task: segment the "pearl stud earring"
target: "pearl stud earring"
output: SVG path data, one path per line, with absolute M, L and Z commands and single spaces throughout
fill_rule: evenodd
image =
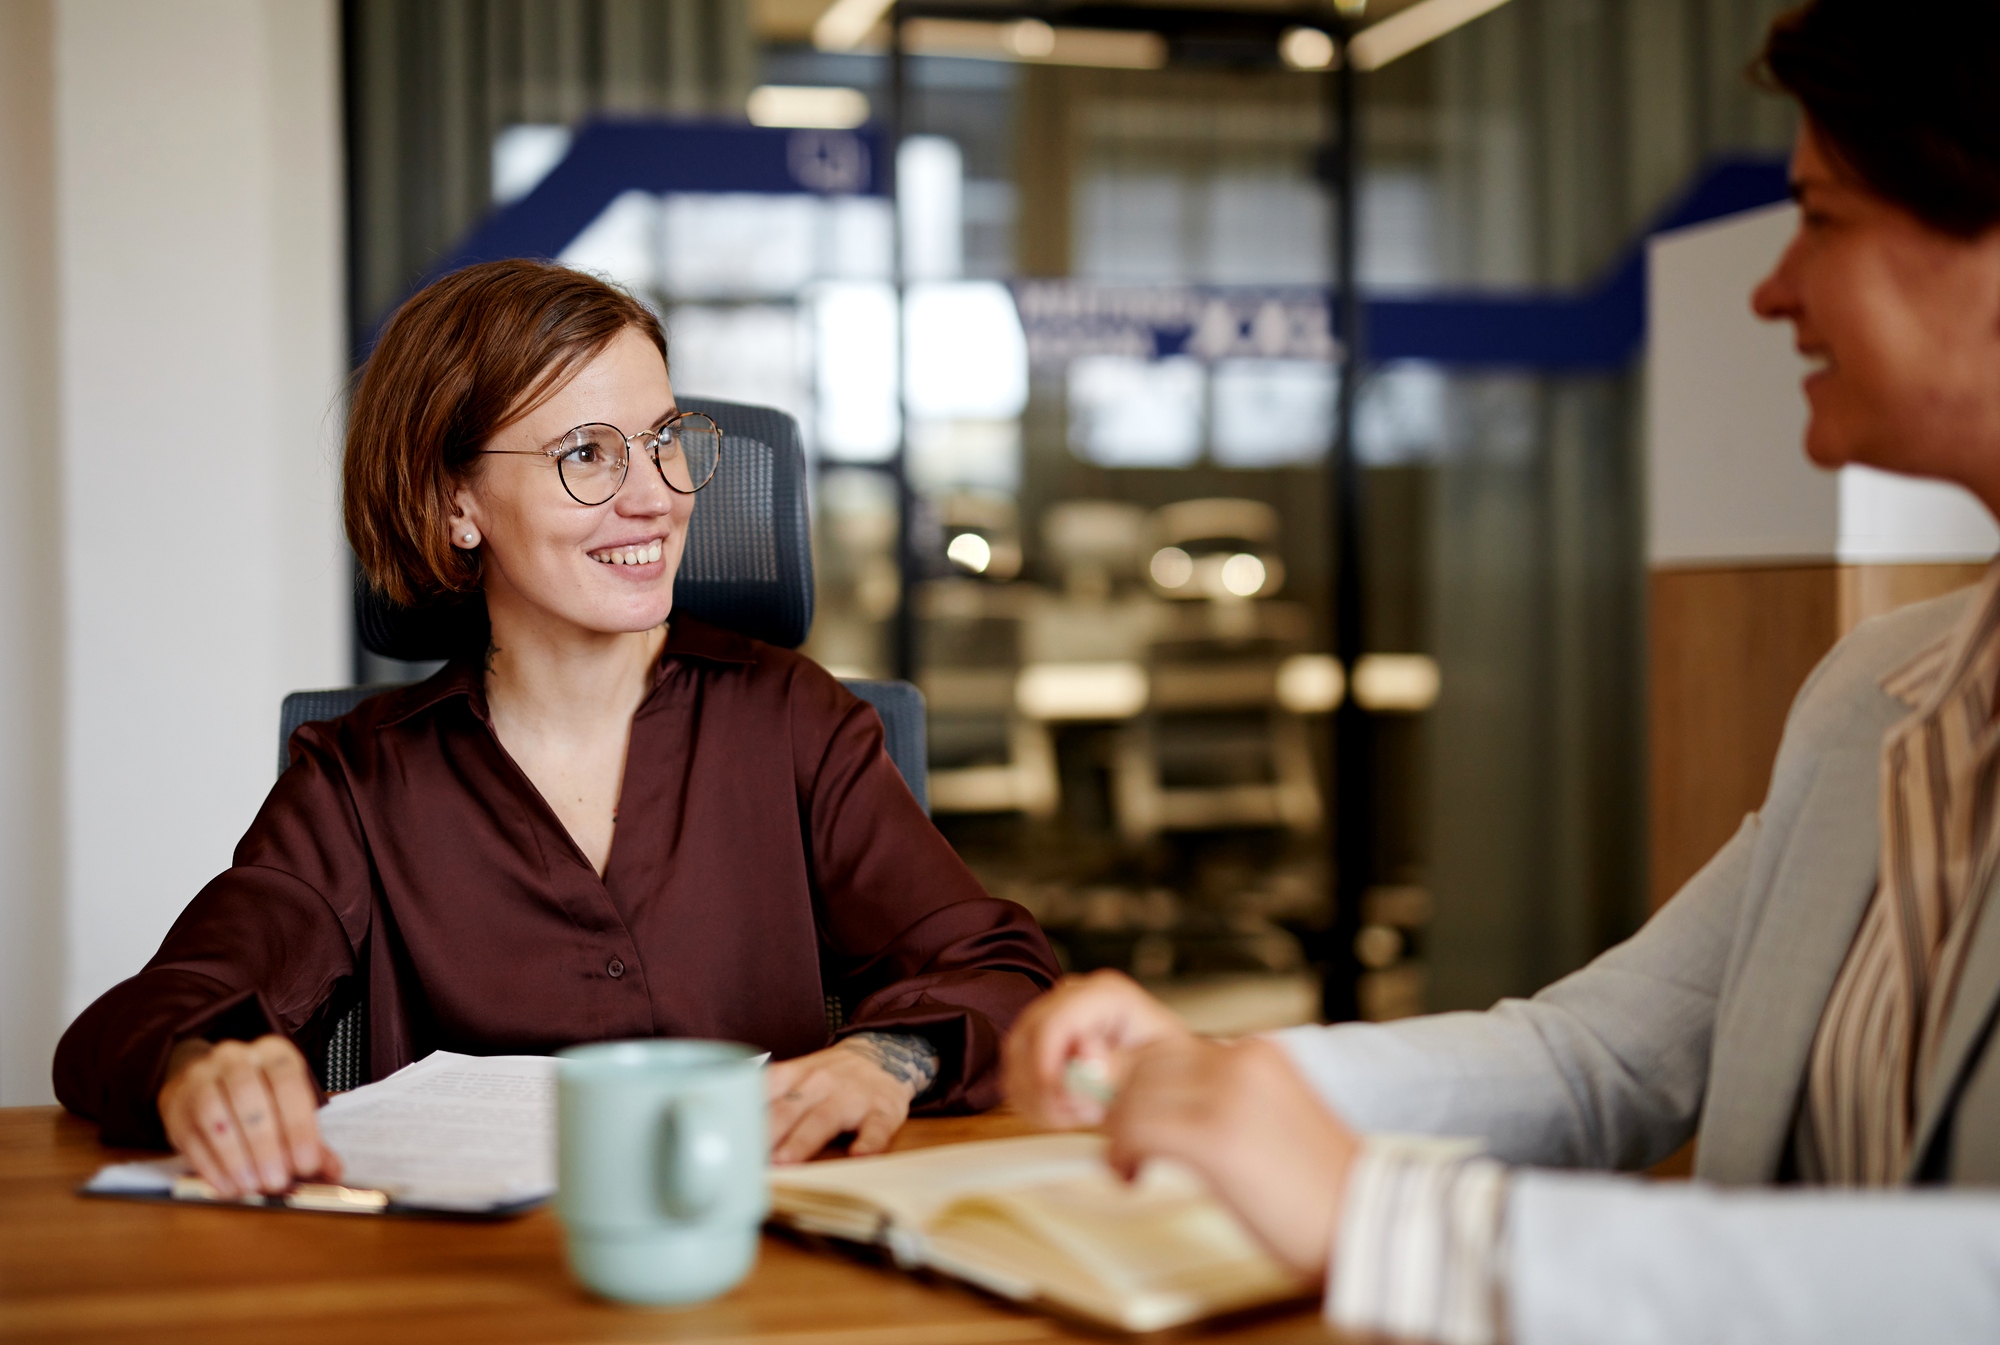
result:
M 467 544 L 471 544 L 476 539 L 473 533 L 469 532 L 463 535 L 463 539 Z

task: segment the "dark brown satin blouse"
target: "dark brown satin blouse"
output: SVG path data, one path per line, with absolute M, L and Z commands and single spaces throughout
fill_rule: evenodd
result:
M 457 661 L 423 684 L 373 698 L 339 721 L 303 726 L 292 740 L 293 759 L 235 852 L 233 865 L 195 896 L 147 967 L 94 1002 L 65 1033 L 55 1057 L 54 1086 L 65 1107 L 100 1123 L 107 1143 L 163 1143 L 155 1099 L 171 1047 L 188 1037 L 245 1038 L 281 1030 L 311 1053 L 366 983 L 371 1073 L 379 1078 L 439 1048 L 473 1054 L 544 1053 L 581 1041 L 672 1036 L 736 1039 L 790 1058 L 828 1045 L 827 992 L 847 1006 L 845 1029 L 920 1032 L 940 1048 L 942 1068 L 922 1110 L 985 1108 L 998 1100 L 997 1051 L 1011 1019 L 1058 974 L 1046 939 L 1023 908 L 988 896 L 919 808 L 885 751 L 878 716 L 809 659 L 685 618 L 674 619 L 653 690 L 635 714 L 608 870 L 601 879 L 492 731 L 478 667 Z

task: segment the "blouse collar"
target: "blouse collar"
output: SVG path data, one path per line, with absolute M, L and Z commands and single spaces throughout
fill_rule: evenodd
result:
M 756 643 L 748 638 L 689 616 L 675 616 L 669 624 L 668 637 L 655 672 L 654 685 L 639 710 L 643 713 L 657 694 L 669 662 L 688 660 L 724 665 L 750 665 L 757 661 Z M 453 699 L 464 698 L 479 719 L 490 722 L 480 662 L 469 655 L 453 659 L 429 679 L 391 694 L 401 699 L 380 722 L 382 727 L 391 727 Z

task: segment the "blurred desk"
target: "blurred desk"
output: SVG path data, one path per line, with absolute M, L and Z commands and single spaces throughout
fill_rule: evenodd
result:
M 767 1234 L 758 1266 L 744 1285 L 712 1303 L 678 1311 L 625 1309 L 591 1299 L 573 1284 L 564 1267 L 557 1220 L 546 1210 L 503 1224 L 478 1224 L 183 1207 L 80 1198 L 73 1191 L 96 1167 L 121 1155 L 98 1146 L 93 1128 L 54 1108 L 0 1109 L 0 1340 L 177 1342 L 396 1345 L 400 1342 L 702 1341 L 746 1345 L 991 1345 L 1107 1337 L 1004 1306 L 954 1285 L 926 1282 Z M 1297 1310 L 1194 1336 L 1272 1345 L 1331 1340 L 1313 1310 Z M 1026 1132 L 1018 1120 L 997 1116 L 911 1121 L 897 1142 L 900 1149 Z

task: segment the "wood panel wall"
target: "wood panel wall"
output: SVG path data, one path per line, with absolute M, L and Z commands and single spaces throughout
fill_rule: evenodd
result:
M 1863 619 L 1976 582 L 1985 569 L 1981 564 L 1846 565 L 1828 564 L 1659 569 L 1650 576 L 1649 671 L 1650 900 L 1654 910 L 1679 889 L 1762 802 L 1787 712 L 1803 680 L 1834 643 Z

